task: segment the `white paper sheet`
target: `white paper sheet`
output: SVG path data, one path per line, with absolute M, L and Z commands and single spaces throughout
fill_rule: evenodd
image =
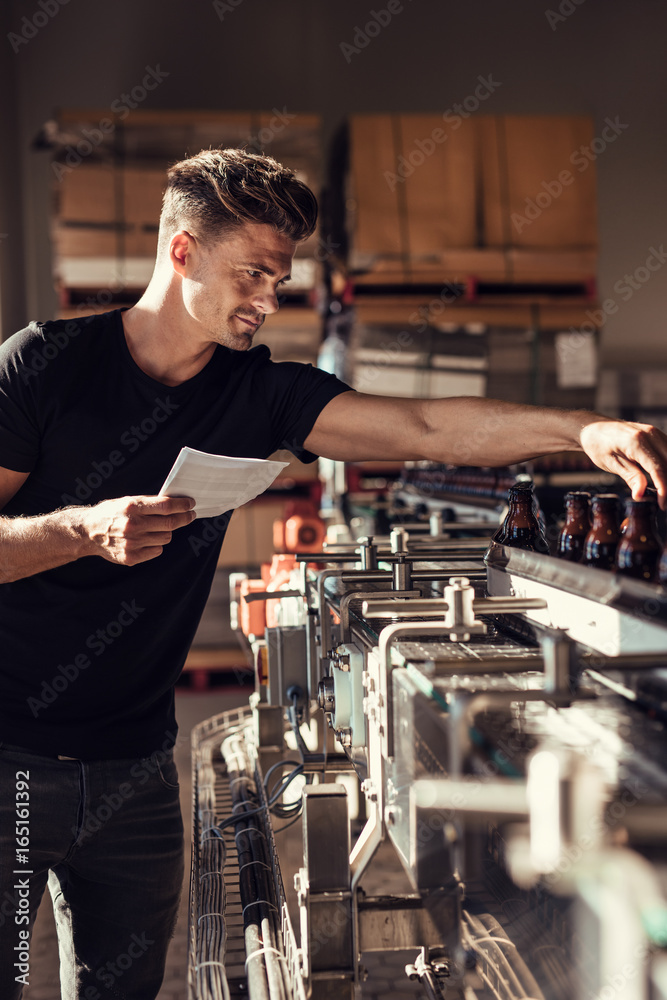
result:
M 267 489 L 288 463 L 254 458 L 237 458 L 205 453 L 186 446 L 182 448 L 158 495 L 193 497 L 196 503 L 195 510 L 197 518 L 216 516 L 241 506 Z
M 597 351 L 595 333 L 576 330 L 572 332 L 557 332 L 555 338 L 557 386 L 560 388 L 594 387 L 597 381 Z

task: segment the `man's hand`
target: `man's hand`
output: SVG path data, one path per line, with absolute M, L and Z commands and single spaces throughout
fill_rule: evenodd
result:
M 594 419 L 583 426 L 580 436 L 581 445 L 584 451 L 596 465 L 623 478 L 630 488 L 634 499 L 641 499 L 648 484 L 648 473 L 656 486 L 660 507 L 664 510 L 667 502 L 667 436 L 651 425 L 600 418 Z
M 104 501 L 90 507 L 76 506 L 33 517 L 0 517 L 0 584 L 12 582 L 74 561 L 85 556 L 96 555 L 121 565 L 132 566 L 157 557 L 171 540 L 174 531 L 192 522 L 195 518 L 194 501 L 189 498 L 176 498 L 152 496 L 130 496 Z M 0 469 L 0 499 L 2 495 L 3 473 L 9 471 Z M 8 473 L 5 479 L 11 488 L 11 477 L 19 474 Z
M 149 496 L 133 496 L 103 501 L 89 508 L 81 508 L 81 518 L 82 530 L 89 541 L 84 554 L 101 556 L 109 561 L 130 566 L 156 558 L 171 540 L 174 531 L 192 522 L 196 517 L 193 499 Z

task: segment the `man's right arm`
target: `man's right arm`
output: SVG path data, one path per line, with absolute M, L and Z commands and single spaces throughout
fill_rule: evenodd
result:
M 97 555 L 110 561 L 129 566 L 158 557 L 171 539 L 173 531 L 190 523 L 194 518 L 193 501 L 188 498 L 133 496 L 103 501 L 91 507 L 71 507 L 35 517 L 0 517 L 0 583 L 12 582 L 74 561 L 84 556 Z M 28 474 L 0 468 L 0 511 L 25 482 Z

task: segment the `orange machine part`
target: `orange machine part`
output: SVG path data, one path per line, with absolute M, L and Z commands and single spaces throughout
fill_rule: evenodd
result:
M 256 674 L 260 686 L 268 686 L 268 651 L 265 645 L 258 645 L 255 662 Z
M 285 522 L 284 537 L 285 547 L 288 551 L 295 552 L 306 549 L 320 549 L 324 542 L 326 537 L 326 529 L 320 518 L 316 516 L 304 516 L 296 513 Z
M 252 635 L 263 638 L 266 626 L 266 602 L 260 600 L 249 603 L 244 599 L 247 594 L 263 591 L 267 588 L 264 579 L 246 579 L 241 582 L 240 588 L 239 617 L 242 631 L 247 636 Z
M 326 537 L 326 527 L 317 512 L 317 507 L 312 500 L 294 500 L 288 504 L 284 517 L 273 522 L 273 540 L 276 551 L 281 552 L 295 552 L 306 549 L 317 549 L 321 547 Z
M 294 554 L 289 553 L 285 554 L 275 554 L 272 560 L 268 583 L 266 589 L 279 591 L 284 584 L 288 583 L 290 575 L 296 566 L 296 560 Z M 266 623 L 268 627 L 275 627 L 278 623 L 276 616 L 279 602 L 279 599 L 266 601 Z

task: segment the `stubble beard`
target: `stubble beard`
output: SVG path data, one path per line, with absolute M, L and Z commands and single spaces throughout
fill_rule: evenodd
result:
M 257 327 L 253 330 L 236 330 L 233 325 L 237 314 L 233 314 L 228 318 L 226 329 L 219 342 L 230 349 L 238 351 L 247 351 L 252 347 L 254 335 L 258 332 L 263 323 L 263 317 L 260 317 Z

